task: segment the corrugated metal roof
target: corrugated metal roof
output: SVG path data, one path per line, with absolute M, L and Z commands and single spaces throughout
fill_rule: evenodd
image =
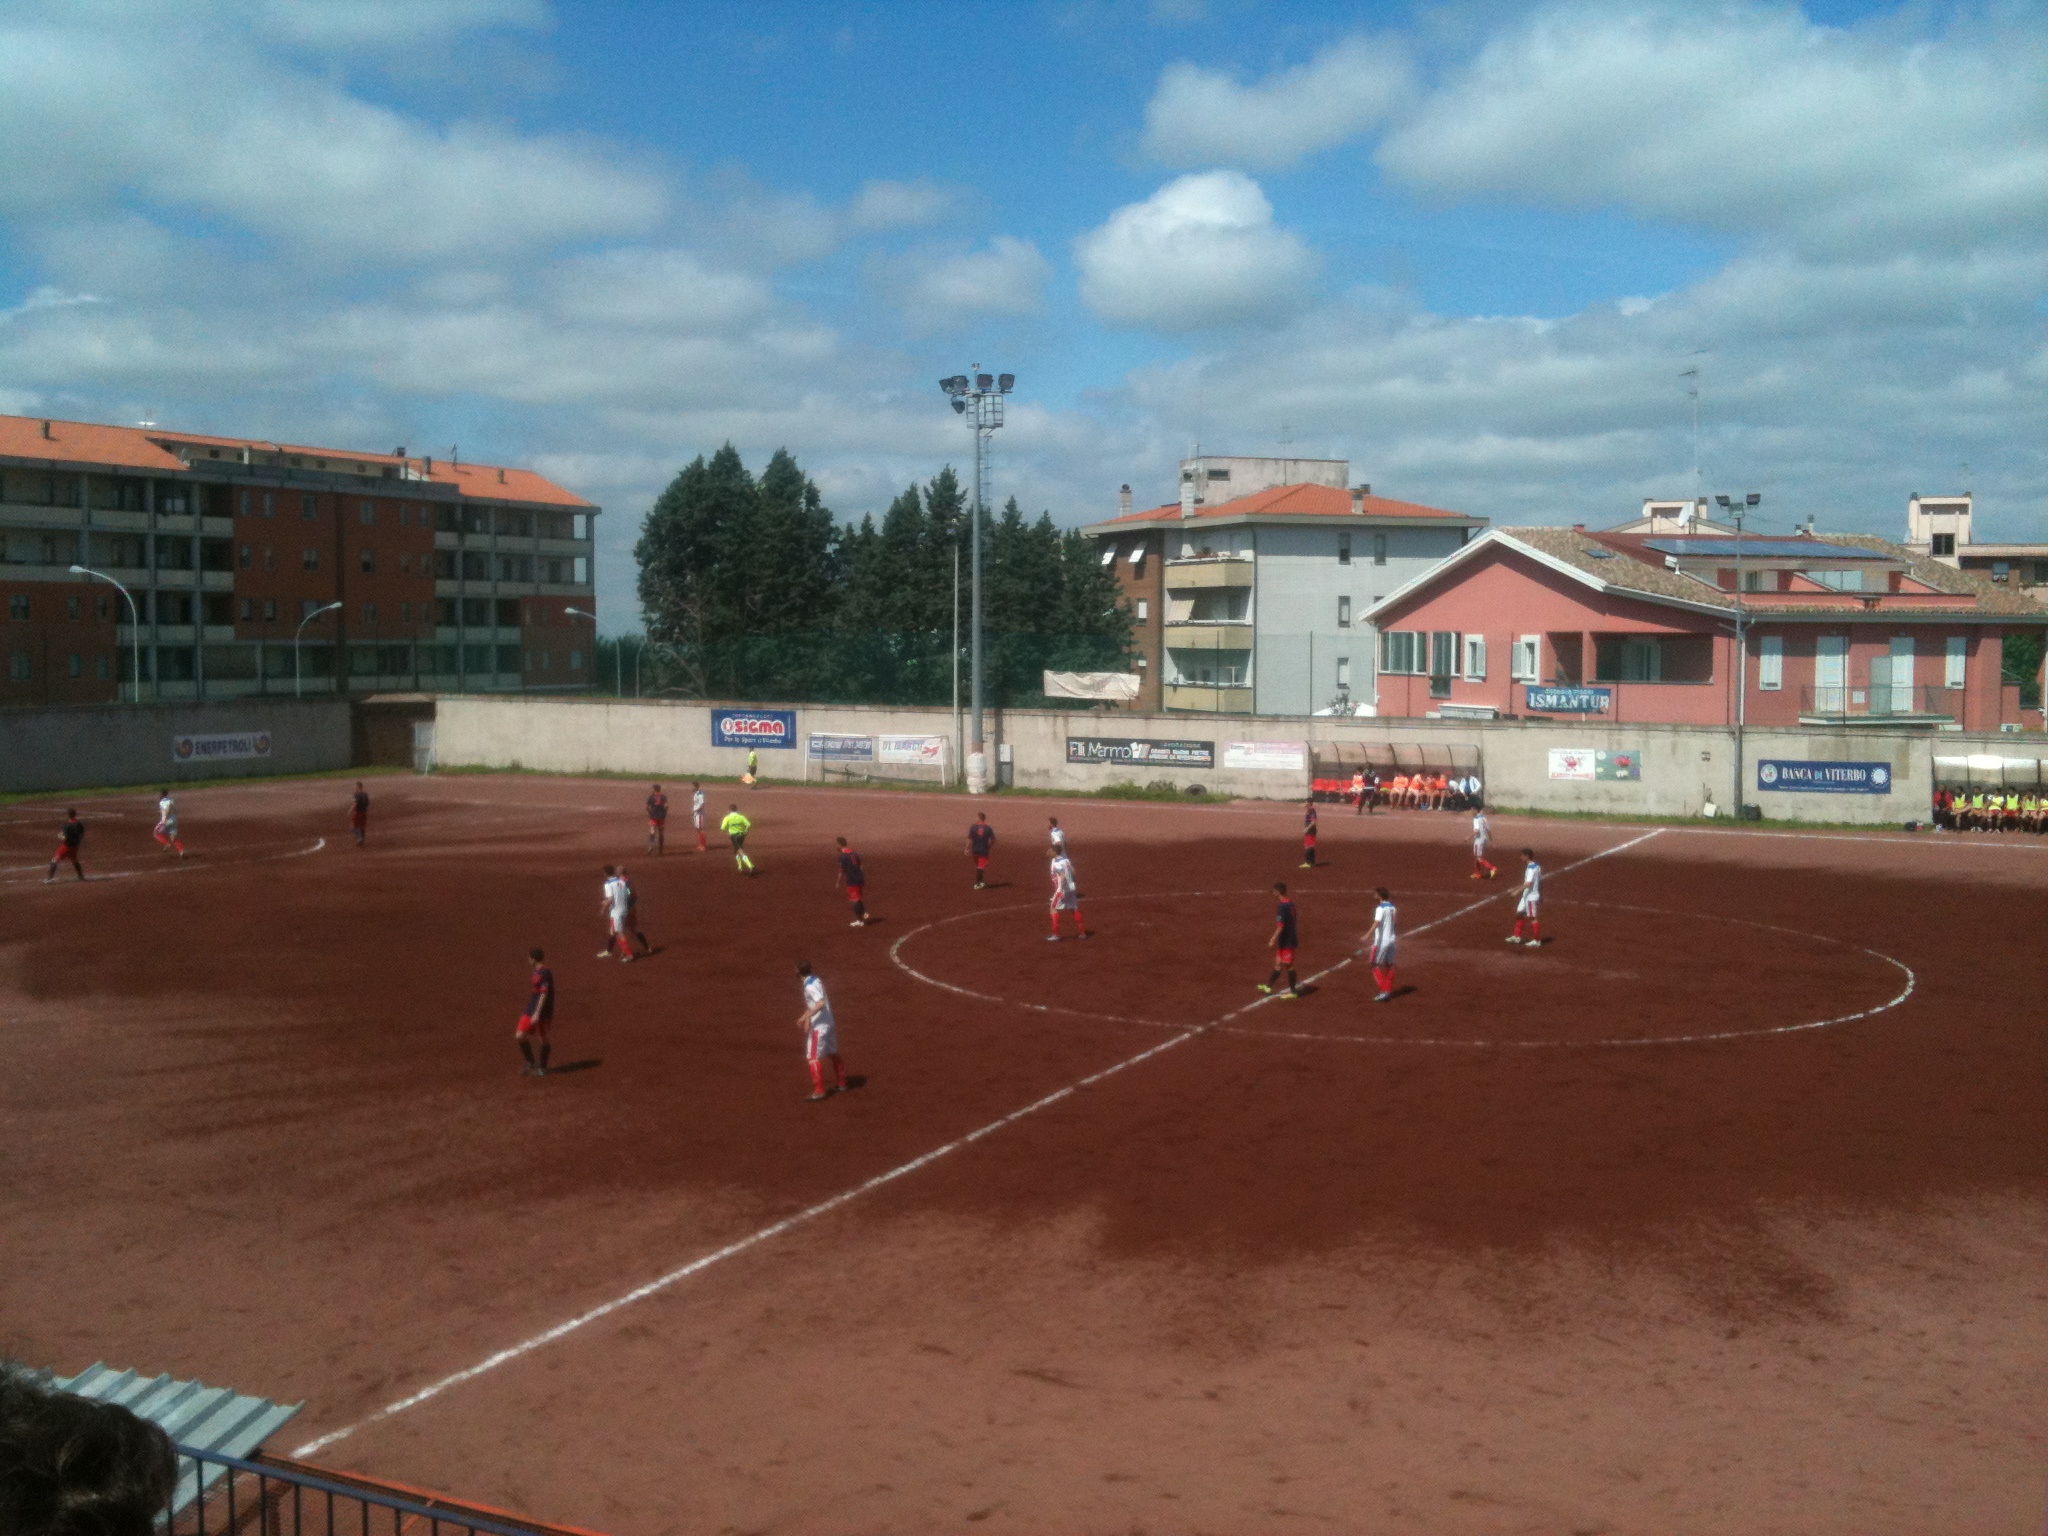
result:
M 1837 546 L 1817 538 L 1756 536 L 1743 539 L 1695 536 L 1691 537 L 1653 537 L 1644 540 L 1645 546 L 1660 553 L 1683 556 L 1690 555 L 1711 558 L 1727 558 L 1739 554 L 1758 558 L 1827 559 L 1869 558 L 1873 551 Z
M 143 1377 L 135 1370 L 118 1370 L 97 1362 L 73 1378 L 53 1378 L 52 1386 L 90 1399 L 118 1404 L 162 1428 L 179 1448 L 245 1458 L 261 1448 L 264 1442 L 303 1408 L 303 1402 L 286 1405 L 193 1381 L 181 1381 L 166 1375 Z M 221 1467 L 206 1467 L 202 1482 L 201 1463 L 184 1463 L 172 1510 L 183 1510 L 226 1471 Z

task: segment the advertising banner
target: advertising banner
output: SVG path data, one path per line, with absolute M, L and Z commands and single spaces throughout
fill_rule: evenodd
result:
M 1892 767 L 1885 762 L 1853 762 L 1814 760 L 1761 760 L 1757 767 L 1757 789 L 1777 791 L 1888 794 L 1892 791 Z
M 716 709 L 711 712 L 712 745 L 719 747 L 796 750 L 797 745 L 796 716 L 794 711 L 768 710 Z
M 1139 697 L 1141 678 L 1137 673 L 1115 673 L 1095 672 L 1087 673 L 1048 671 L 1043 672 L 1042 690 L 1048 697 L 1062 697 L 1098 701 L 1127 701 Z
M 946 760 L 947 738 L 942 735 L 886 735 L 879 736 L 879 760 L 885 764 L 942 766 Z
M 1168 740 L 1163 741 L 1127 738 L 1070 738 L 1066 739 L 1068 763 L 1085 763 L 1214 768 L 1214 741 Z
M 874 761 L 876 749 L 875 738 L 871 736 L 811 733 L 807 741 L 807 754 L 811 759 L 845 761 Z
M 1599 781 L 1632 781 L 1641 779 L 1641 750 L 1551 749 L 1549 753 L 1549 777 L 1554 780 Z
M 1612 688 L 1581 686 L 1544 686 L 1524 684 L 1524 708 L 1531 713 L 1609 714 L 1612 707 Z
M 272 740 L 268 732 L 249 732 L 190 735 L 175 735 L 172 742 L 174 763 L 184 765 L 196 762 L 264 758 L 271 754 Z
M 1307 768 L 1307 752 L 1305 744 L 1296 742 L 1279 743 L 1269 742 L 1227 742 L 1224 749 L 1224 768 L 1265 771 L 1305 772 Z

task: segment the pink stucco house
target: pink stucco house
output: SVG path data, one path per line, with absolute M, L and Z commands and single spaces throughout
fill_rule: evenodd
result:
M 1380 631 L 1377 703 L 1380 715 L 1567 716 L 1668 724 L 1730 724 L 1737 718 L 1735 639 L 1738 616 L 1745 630 L 1746 719 L 1750 725 L 1952 724 L 1971 731 L 2042 722 L 2038 709 L 2021 714 L 2018 687 L 2001 684 L 2004 636 L 2048 629 L 2048 611 L 2021 593 L 1873 536 L 1802 534 L 1790 537 L 1605 532 L 1546 527 L 1492 529 L 1384 599 L 1365 616 Z

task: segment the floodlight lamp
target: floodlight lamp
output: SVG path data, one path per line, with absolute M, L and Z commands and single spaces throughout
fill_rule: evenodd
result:
M 1756 493 L 1752 492 L 1747 494 L 1745 498 L 1746 505 L 1750 507 L 1756 507 L 1760 502 L 1760 493 Z
M 1000 392 L 1006 394 L 1013 390 L 1015 383 L 1015 374 L 1005 373 L 998 377 L 998 387 Z
M 975 386 L 977 390 L 985 392 L 990 390 L 994 383 L 993 377 L 986 373 L 977 373 L 975 377 Z
M 1715 501 L 1724 510 L 1731 508 L 1731 499 L 1726 495 L 1716 494 Z
M 70 574 L 90 574 L 84 566 L 74 564 L 69 567 Z
M 956 394 L 951 399 L 952 408 L 955 410 L 956 414 L 964 414 L 967 409 L 965 400 Z

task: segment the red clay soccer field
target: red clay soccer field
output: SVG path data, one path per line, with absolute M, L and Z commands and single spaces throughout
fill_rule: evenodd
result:
M 189 859 L 156 852 L 147 797 L 84 798 L 86 883 L 41 884 L 62 804 L 0 808 L 0 1030 L 8 1176 L 0 1186 L 0 1352 L 70 1372 L 101 1359 L 308 1404 L 272 1449 L 608 1531 L 1979 1532 L 2037 1531 L 2048 1483 L 2048 1120 L 2039 938 L 2048 916 L 2048 846 L 2036 839 L 1688 831 L 1496 819 L 1497 850 L 1535 842 L 1547 868 L 1544 948 L 1509 948 L 1513 881 L 1470 882 L 1462 817 L 1324 815 L 1321 870 L 1299 870 L 1298 810 L 993 799 L 994 888 L 973 893 L 961 797 L 712 786 L 714 817 L 738 797 L 754 820 L 755 879 L 690 846 L 685 808 L 663 859 L 641 857 L 643 784 L 459 775 L 375 780 L 368 848 L 349 842 L 346 779 L 192 791 L 179 799 Z M 1383 883 L 1400 904 L 1402 997 L 1375 1007 L 1365 966 L 1343 965 L 1300 1001 L 1261 1001 L 1275 878 L 1297 888 L 1305 974 L 1349 957 Z M 807 1105 L 795 961 L 827 980 L 855 1092 Z M 546 945 L 560 986 L 553 1075 L 523 1077 L 513 1037 L 531 944 Z M 657 954 L 631 967 L 597 959 L 600 865 L 626 862 Z M 1045 816 L 1068 827 L 1095 940 L 1046 944 Z M 835 834 L 865 854 L 876 926 L 853 930 L 835 880 Z

